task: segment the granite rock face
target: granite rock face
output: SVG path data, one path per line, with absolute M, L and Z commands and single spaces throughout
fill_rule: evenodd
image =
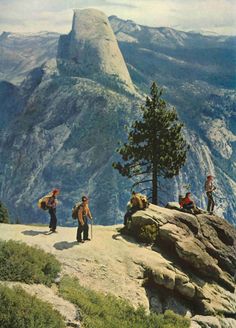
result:
M 4 81 L 0 81 L 0 99 L 1 109 L 0 114 L 1 112 L 0 129 L 0 133 L 6 131 L 10 123 L 16 116 L 20 115 L 21 112 L 24 105 L 24 100 L 19 88 L 14 85 L 11 83 Z
M 121 83 L 126 90 L 134 91 L 134 89 L 129 73 L 118 45 L 116 38 L 106 15 L 101 11 L 93 9 L 85 9 L 83 10 L 75 10 L 71 32 L 67 35 L 61 36 L 59 40 L 58 53 L 58 61 L 60 69 L 65 73 L 74 74 L 96 80 L 109 82 L 115 84 Z
M 123 217 L 119 210 L 119 185 L 124 183 L 112 167 L 112 163 L 115 159 L 115 150 L 117 146 L 117 140 L 125 137 L 123 127 L 128 122 L 129 112 L 138 112 L 136 99 L 128 97 L 105 88 L 91 80 L 71 77 L 65 77 L 47 78 L 45 76 L 28 99 L 23 114 L 9 126 L 8 132 L 3 136 L 1 150 L 2 157 L 0 164 L 2 175 L 0 194 L 2 199 L 7 200 L 7 205 L 13 217 L 23 218 L 24 222 L 36 222 L 48 220 L 48 215 L 37 208 L 37 200 L 43 195 L 55 187 L 61 188 L 60 203 L 58 207 L 58 214 L 59 222 L 63 224 L 67 221 L 72 225 L 71 210 L 75 202 L 79 201 L 84 194 L 89 195 L 91 208 L 97 223 L 114 224 L 117 217 Z
M 182 303 L 188 304 L 195 309 L 195 314 L 206 316 L 222 316 L 226 318 L 230 318 L 236 324 L 235 318 L 236 308 L 235 282 L 236 260 L 236 230 L 226 221 L 222 218 L 212 215 L 200 214 L 196 216 L 176 210 L 165 209 L 151 204 L 149 208 L 144 211 L 139 211 L 134 214 L 131 221 L 126 228 L 126 233 L 130 234 L 139 240 L 149 240 L 151 230 L 155 232 L 153 236 L 154 243 L 153 250 L 165 257 L 166 260 L 170 260 L 170 265 L 157 267 L 146 265 L 144 260 L 142 264 L 146 267 L 148 280 L 147 286 L 149 285 L 151 294 L 155 297 L 159 298 L 166 294 L 177 302 L 181 299 Z M 159 296 L 159 288 L 161 288 L 162 292 Z M 154 225 L 156 229 L 150 229 Z

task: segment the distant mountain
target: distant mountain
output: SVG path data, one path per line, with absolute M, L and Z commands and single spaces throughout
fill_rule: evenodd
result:
M 3 32 L 0 37 L 0 79 L 9 81 L 15 84 L 18 84 L 23 81 L 27 74 L 34 68 L 42 65 L 45 61 L 56 57 L 59 34 L 55 33 L 47 32 L 43 32 L 35 34 L 30 33 L 26 34 Z
M 154 78 L 158 78 L 162 85 L 174 85 L 177 81 L 194 83 L 196 81 L 201 81 L 209 83 L 217 87 L 230 88 L 235 88 L 236 82 L 235 72 L 236 62 L 236 37 L 216 36 L 204 36 L 200 34 L 182 32 L 169 28 L 151 28 L 138 25 L 131 21 L 125 21 L 120 19 L 113 15 L 110 20 L 113 29 L 119 42 L 120 47 L 131 72 L 133 71 L 132 77 L 136 83 L 140 84 L 147 83 Z
M 58 50 L 58 57 L 57 62 L 63 72 L 70 75 L 73 69 L 73 75 L 77 74 L 78 76 L 92 79 L 104 83 L 105 79 L 109 85 L 114 84 L 116 89 L 119 83 L 123 83 L 123 88 L 134 92 L 134 89 L 128 70 L 121 53 L 115 36 L 110 26 L 108 19 L 103 13 L 92 9 L 74 12 L 72 30 L 69 35 L 60 36 Z M 58 61 L 62 58 L 62 63 Z
M 120 177 L 111 167 L 118 141 L 125 139 L 124 125 L 129 123 L 139 115 L 139 104 L 143 103 L 143 94 L 148 91 L 152 81 L 156 80 L 164 89 L 164 97 L 177 108 L 180 117 L 186 126 L 185 135 L 191 147 L 186 164 L 179 177 L 169 181 L 162 181 L 160 196 L 162 205 L 186 191 L 184 185 L 189 184 L 196 200 L 199 205 L 205 207 L 206 203 L 203 187 L 205 176 L 210 173 L 216 176 L 217 190 L 216 197 L 217 213 L 226 217 L 231 223 L 236 222 L 236 169 L 235 165 L 236 153 L 235 69 L 236 47 L 235 37 L 215 36 L 204 36 L 200 34 L 183 32 L 168 28 L 152 28 L 139 25 L 130 20 L 124 21 L 112 15 L 109 20 L 117 38 L 121 54 L 106 18 L 96 11 L 84 11 L 82 15 L 89 15 L 88 21 L 77 12 L 71 33 L 67 36 L 61 36 L 58 51 L 57 46 L 59 34 L 42 33 L 38 35 L 18 35 L 5 32 L 0 38 L 0 48 L 3 54 L 0 63 L 1 77 L 9 81 L 0 83 L 0 109 L 5 121 L 1 145 L 2 155 L 0 165 L 0 198 L 11 207 L 13 212 L 24 219 L 26 213 L 30 220 L 42 219 L 43 216 L 33 210 L 38 197 L 56 185 L 62 188 L 63 209 L 61 213 L 61 222 L 65 222 L 65 218 L 69 216 L 72 203 L 83 193 L 91 194 L 91 205 L 96 212 L 99 223 L 112 224 L 122 220 L 122 212 L 128 199 L 128 191 L 129 181 Z M 8 82 L 20 82 L 28 71 L 27 77 L 18 88 Z M 96 40 L 92 39 L 94 26 L 97 26 Z M 90 26 L 91 18 L 95 25 Z M 103 47 L 99 38 L 103 38 Z M 83 30 L 82 35 L 76 32 Z M 81 62 L 80 55 L 85 59 Z
M 228 78 L 230 78 L 232 87 L 235 87 L 235 79 L 234 68 L 236 64 L 236 36 L 205 35 L 195 32 L 184 32 L 169 28 L 162 27 L 156 28 L 139 25 L 130 20 L 125 21 L 115 16 L 110 16 L 109 19 L 120 46 L 123 48 L 126 43 L 135 43 L 143 46 L 146 45 L 147 49 L 161 51 L 160 57 L 174 66 L 185 62 L 190 64 L 190 70 L 192 63 L 198 64 L 201 69 L 201 63 L 206 64 L 202 68 L 206 69 L 208 65 L 212 66 L 207 69 L 213 72 L 217 68 L 224 72 L 226 67 L 229 74 L 222 82 L 229 84 Z M 36 34 L 30 33 L 21 34 L 19 33 L 3 32 L 0 38 L 0 79 L 15 83 L 21 83 L 30 70 L 41 65 L 47 60 L 56 57 L 58 41 L 60 36 L 60 33 L 42 32 Z M 164 56 L 166 51 L 170 52 Z M 185 77 L 189 75 L 186 71 Z M 179 71 L 175 73 L 178 75 Z

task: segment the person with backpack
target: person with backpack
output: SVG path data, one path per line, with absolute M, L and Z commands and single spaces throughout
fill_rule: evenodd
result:
M 215 203 L 213 197 L 213 193 L 216 188 L 213 183 L 213 181 L 214 177 L 212 175 L 208 175 L 206 180 L 205 183 L 205 189 L 208 200 L 207 210 L 209 214 L 213 214 Z
M 46 201 L 46 205 L 49 211 L 50 216 L 50 220 L 49 227 L 50 231 L 55 232 L 56 232 L 57 223 L 56 210 L 57 202 L 56 197 L 60 194 L 60 190 L 58 189 L 53 189 L 50 195 L 46 198 L 45 203 Z
M 138 193 L 134 191 L 133 190 L 131 198 L 128 204 L 127 211 L 124 217 L 124 223 L 125 227 L 129 219 L 131 219 L 132 215 L 139 210 L 144 209 L 149 206 L 144 206 L 144 203 L 141 196 L 144 196 Z
M 51 232 L 56 232 L 57 220 L 56 213 L 56 209 L 57 203 L 56 196 L 58 196 L 60 192 L 60 190 L 58 189 L 53 189 L 52 191 L 38 200 L 38 204 L 37 202 L 39 208 L 45 211 L 49 211 L 50 216 L 50 220 L 49 227 Z
M 78 217 L 77 215 L 78 221 L 78 225 L 76 238 L 78 243 L 79 242 L 84 243 L 85 240 L 90 240 L 89 236 L 88 238 L 89 228 L 88 223 L 88 219 L 92 220 L 93 219 L 88 205 L 89 199 L 85 196 L 82 197 L 82 202 L 78 207 Z M 83 233 L 83 240 L 82 237 L 82 231 Z

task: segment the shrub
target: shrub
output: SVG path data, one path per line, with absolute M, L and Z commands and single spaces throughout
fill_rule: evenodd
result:
M 27 283 L 42 283 L 46 285 L 50 285 L 56 277 L 60 269 L 60 264 L 52 254 L 48 254 L 42 250 L 29 246 L 24 243 L 14 241 L 10 240 L 11 241 L 0 241 L 0 280 L 19 281 Z
M 8 211 L 4 204 L 0 201 L 0 223 L 9 223 L 10 221 Z
M 153 313 L 147 315 L 144 308 L 140 306 L 136 311 L 127 301 L 119 299 L 114 296 L 95 292 L 81 286 L 76 278 L 73 279 L 67 276 L 63 278 L 60 284 L 59 289 L 60 294 L 65 298 L 79 307 L 81 315 L 83 327 L 88 328 L 101 328 L 105 327 L 114 328 L 161 328 L 186 328 L 190 325 L 189 320 L 173 313 L 170 311 L 166 311 L 164 315 L 160 315 Z
M 54 310 L 51 305 L 38 299 L 35 297 L 28 295 L 25 291 L 18 287 L 11 289 L 0 285 L 0 327 L 3 328 L 64 328 L 65 326 L 63 319 L 61 315 L 58 311 Z
M 157 228 L 155 224 L 149 224 L 151 225 L 146 225 L 142 226 L 139 233 L 137 237 L 138 241 L 144 242 L 150 244 L 154 243 L 156 241 L 157 233 Z

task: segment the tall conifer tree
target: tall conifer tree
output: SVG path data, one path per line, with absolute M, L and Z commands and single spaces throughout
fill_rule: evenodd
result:
M 128 136 L 128 142 L 116 151 L 121 155 L 124 165 L 119 162 L 113 163 L 113 167 L 118 170 L 120 174 L 129 178 L 137 178 L 133 186 L 143 183 L 151 183 L 152 197 L 152 204 L 158 204 L 158 177 L 171 178 L 179 173 L 180 168 L 185 164 L 188 147 L 182 133 L 183 124 L 179 122 L 175 108 L 168 108 L 167 104 L 162 98 L 162 89 L 158 88 L 157 84 L 154 82 L 151 87 L 150 97 L 147 96 L 145 106 L 141 106 L 142 114 L 142 119 L 134 122 Z
M 9 216 L 8 211 L 4 204 L 0 201 L 0 223 L 9 223 L 10 219 L 9 221 Z

